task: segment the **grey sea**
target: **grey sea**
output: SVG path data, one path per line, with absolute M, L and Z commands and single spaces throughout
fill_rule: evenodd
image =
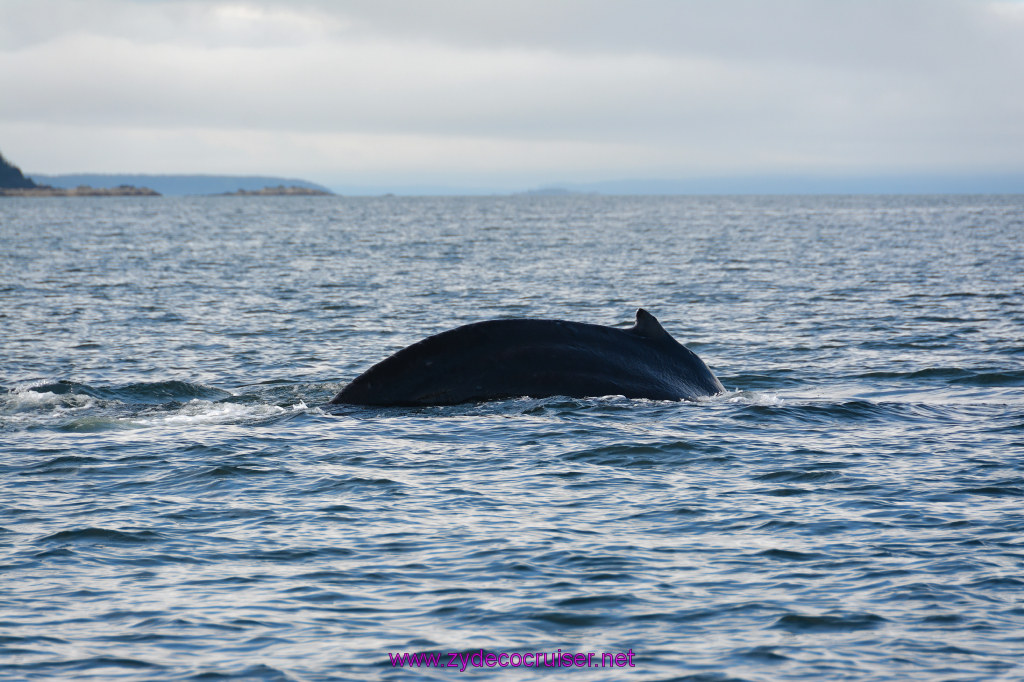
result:
M 690 197 L 519 196 L 470 198 L 337 197 L 0 199 L 0 676 L 6 679 L 315 680 L 1011 680 L 1024 679 L 1024 196 Z M 357 374 L 401 347 L 457 325 L 493 318 L 551 318 L 627 327 L 641 305 L 710 366 L 729 391 L 699 402 L 549 398 L 412 409 L 329 406 L 332 395 Z

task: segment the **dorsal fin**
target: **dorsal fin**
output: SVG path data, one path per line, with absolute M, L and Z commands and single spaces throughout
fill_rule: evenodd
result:
M 636 312 L 636 319 L 635 324 L 631 331 L 645 337 L 653 339 L 664 337 L 672 338 L 670 334 L 665 330 L 654 316 L 642 308 L 638 308 Z

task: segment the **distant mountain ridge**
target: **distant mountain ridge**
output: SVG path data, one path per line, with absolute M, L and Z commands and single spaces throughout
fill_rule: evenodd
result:
M 117 186 L 100 188 L 85 186 L 85 183 L 71 187 L 56 187 L 45 184 L 37 184 L 31 179 L 25 176 L 19 168 L 9 162 L 0 153 L 0 197 L 68 197 L 75 196 L 80 197 L 111 196 L 160 196 L 157 192 L 147 188 L 130 186 L 125 184 Z
M 758 176 L 712 176 L 675 179 L 640 178 L 598 182 L 571 182 L 539 188 L 528 193 L 537 194 L 666 195 L 697 195 L 870 194 L 1013 194 L 1024 193 L 1024 173 L 962 175 L 925 174 L 844 176 L 779 174 Z
M 129 174 L 68 174 L 54 175 L 32 174 L 31 178 L 37 182 L 63 188 L 72 188 L 84 185 L 100 188 L 112 188 L 124 185 L 150 188 L 163 195 L 174 196 L 220 194 L 233 193 L 240 190 L 256 192 L 268 187 L 299 187 L 326 193 L 331 193 L 327 188 L 305 180 L 278 177 L 256 176 L 186 175 Z

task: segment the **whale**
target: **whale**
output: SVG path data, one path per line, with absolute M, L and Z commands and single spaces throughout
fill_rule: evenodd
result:
M 450 405 L 525 397 L 540 398 L 559 396 L 582 398 L 610 396 L 667 401 L 693 400 L 726 392 L 723 386 L 706 364 L 694 353 L 674 339 L 652 314 L 640 307 L 632 327 L 624 329 L 571 321 L 543 319 L 499 319 L 472 323 L 433 335 L 398 351 L 358 375 L 329 402 L 333 405 L 387 406 L 408 407 Z

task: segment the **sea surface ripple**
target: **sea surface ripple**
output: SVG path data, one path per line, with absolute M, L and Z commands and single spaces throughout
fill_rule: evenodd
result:
M 12 679 L 325 680 L 336 679 L 500 679 L 773 680 L 979 680 L 1024 677 L 1024 196 L 704 197 L 519 196 L 468 198 L 233 197 L 3 199 L 0 216 L 0 676 Z M 699 402 L 550 398 L 416 409 L 333 407 L 326 403 L 344 383 L 394 350 L 455 325 L 494 318 L 539 316 L 627 327 L 641 305 L 712 367 L 729 393 Z M 633 667 L 550 669 L 531 667 L 395 668 L 389 653 L 633 652 Z

